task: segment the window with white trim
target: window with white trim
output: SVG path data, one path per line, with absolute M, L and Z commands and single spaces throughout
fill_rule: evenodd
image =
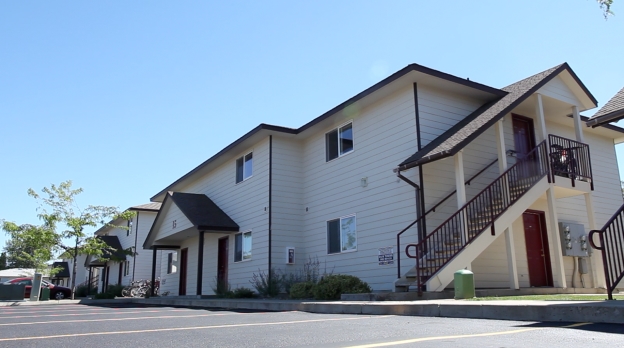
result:
M 326 161 L 330 161 L 341 156 L 353 151 L 354 148 L 352 122 L 333 130 L 330 132 L 326 133 Z
M 253 152 L 251 152 L 246 155 L 241 157 L 236 160 L 236 183 L 241 182 L 252 176 L 253 170 Z
M 251 231 L 247 232 L 240 233 L 235 235 L 235 250 L 234 261 L 236 262 L 243 261 L 251 259 L 252 243 L 252 232 Z
M 177 263 L 177 252 L 172 252 L 168 254 L 167 259 L 167 274 L 177 273 L 176 261 Z
M 327 222 L 327 250 L 328 254 L 333 254 L 352 251 L 357 251 L 357 245 L 356 220 L 356 215 L 351 215 L 328 221 Z

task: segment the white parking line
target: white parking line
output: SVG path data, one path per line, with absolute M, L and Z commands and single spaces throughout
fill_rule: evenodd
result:
M 104 315 L 115 315 L 126 314 L 147 313 L 168 312 L 172 312 L 193 311 L 191 310 L 180 309 L 178 310 L 169 310 L 165 311 L 159 310 L 137 311 L 121 311 L 111 312 L 79 313 L 66 313 L 62 312 L 57 314 L 30 315 L 23 315 L 4 317 L 0 317 L 0 320 L 5 319 L 31 318 L 46 317 L 68 317 L 73 316 Z
M 91 336 L 108 335 L 133 334 L 137 333 L 160 332 L 182 331 L 197 330 L 219 329 L 228 328 L 243 327 L 266 326 L 285 325 L 311 323 L 318 322 L 346 321 L 351 320 L 376 319 L 386 318 L 391 316 L 375 316 L 371 317 L 365 316 L 358 316 L 360 317 L 336 318 L 293 321 L 271 322 L 258 323 L 238 324 L 215 325 L 209 326 L 187 327 L 172 328 L 152 329 L 124 331 L 117 331 L 97 332 L 55 335 L 28 337 L 6 338 L 0 339 L 0 342 L 31 340 L 39 340 L 56 338 L 77 337 Z
M 66 320 L 62 320 L 34 322 L 5 323 L 1 323 L 0 326 L 32 325 L 47 324 L 77 323 L 90 322 L 115 321 L 135 320 L 152 319 L 160 319 L 183 318 L 205 317 L 212 316 L 239 315 L 241 313 L 223 313 L 221 314 L 208 314 L 186 315 L 179 315 L 157 316 L 140 317 L 120 318 L 93 319 Z

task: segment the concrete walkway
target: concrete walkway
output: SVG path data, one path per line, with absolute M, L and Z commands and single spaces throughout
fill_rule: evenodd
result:
M 293 311 L 303 311 L 313 313 L 384 315 L 397 315 L 441 317 L 532 321 L 561 322 L 624 323 L 624 301 L 532 301 L 528 300 L 475 301 L 444 299 L 440 300 L 403 301 L 311 301 L 244 299 L 207 299 L 164 297 L 146 299 L 127 298 L 111 300 L 71 300 L 36 302 L 24 301 L 0 301 L 0 306 L 81 304 L 90 305 L 134 303 L 138 304 L 203 308 L 218 308 L 238 310 Z

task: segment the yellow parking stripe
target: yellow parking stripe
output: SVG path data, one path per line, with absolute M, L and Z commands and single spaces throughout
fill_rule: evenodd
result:
M 571 325 L 556 327 L 545 327 L 529 328 L 514 330 L 498 332 L 493 332 L 477 334 L 456 335 L 446 336 L 440 336 L 428 337 L 412 339 L 397 341 L 373 344 L 369 344 L 345 347 L 348 348 L 368 348 L 390 346 L 422 342 L 428 341 L 441 340 L 454 339 L 467 338 L 482 337 L 513 334 L 525 332 L 545 329 L 550 328 L 568 328 L 581 326 L 590 324 L 592 323 L 577 323 Z
M 90 336 L 107 335 L 132 334 L 137 333 L 160 332 L 180 331 L 209 329 L 243 327 L 264 326 L 284 325 L 308 323 L 355 320 L 386 318 L 391 316 L 383 316 L 367 317 L 362 316 L 358 317 L 340 318 L 292 321 L 274 322 L 239 324 L 216 325 L 210 326 L 188 327 L 173 328 L 151 329 L 140 330 L 122 331 L 98 332 L 56 335 L 29 337 L 1 338 L 0 342 L 28 340 L 37 340 L 58 338 Z

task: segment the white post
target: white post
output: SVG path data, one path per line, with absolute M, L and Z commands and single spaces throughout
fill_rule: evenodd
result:
M 504 230 L 507 255 L 509 279 L 511 289 L 519 289 L 519 285 L 516 259 L 515 254 L 515 249 L 513 233 L 513 229 L 510 223 L 510 226 Z M 499 169 L 499 173 L 501 174 L 506 171 L 508 167 L 504 137 L 503 124 L 503 118 L 495 124 L 495 128 L 497 144 L 497 150 Z
M 547 139 L 547 132 L 545 122 L 545 118 L 544 114 L 543 105 L 542 95 L 538 93 L 536 95 L 536 115 L 538 119 L 537 121 L 538 129 L 537 136 L 540 138 L 538 142 L 539 142 L 543 141 Z
M 578 109 L 578 105 L 577 107 L 576 105 L 572 107 L 573 111 L 573 116 L 575 128 L 576 138 L 577 141 L 584 143 L 584 138 L 582 124 L 580 116 Z
M 454 157 L 457 199 L 457 205 L 458 209 L 462 208 L 466 202 L 466 193 L 464 181 L 465 181 L 464 169 L 463 160 L 463 151 L 460 150 Z M 462 230 L 462 238 L 464 243 L 467 243 L 468 239 L 468 232 L 467 215 L 462 216 L 463 221 Z M 467 266 L 469 270 L 472 270 L 470 262 Z
M 593 250 L 593 253 L 591 257 L 592 271 L 592 280 L 594 288 L 606 288 L 606 282 L 604 274 L 604 266 L 602 261 L 601 252 L 598 250 Z M 584 194 L 585 198 L 586 208 L 588 216 L 589 227 L 589 231 L 597 229 L 594 212 L 592 192 Z M 597 239 L 595 243 L 600 243 Z
M 552 255 L 554 256 L 555 270 L 558 276 L 556 286 L 563 288 L 567 288 L 564 264 L 558 228 L 558 219 L 554 189 L 554 184 L 551 184 L 546 193 L 549 213 L 550 230 L 548 234 L 549 238 L 549 245 L 552 246 Z
M 458 209 L 462 207 L 466 202 L 466 198 L 465 183 L 464 185 L 465 178 L 463 162 L 463 151 L 460 150 L 454 157 L 455 173 L 456 182 L 457 200 L 457 205 Z

